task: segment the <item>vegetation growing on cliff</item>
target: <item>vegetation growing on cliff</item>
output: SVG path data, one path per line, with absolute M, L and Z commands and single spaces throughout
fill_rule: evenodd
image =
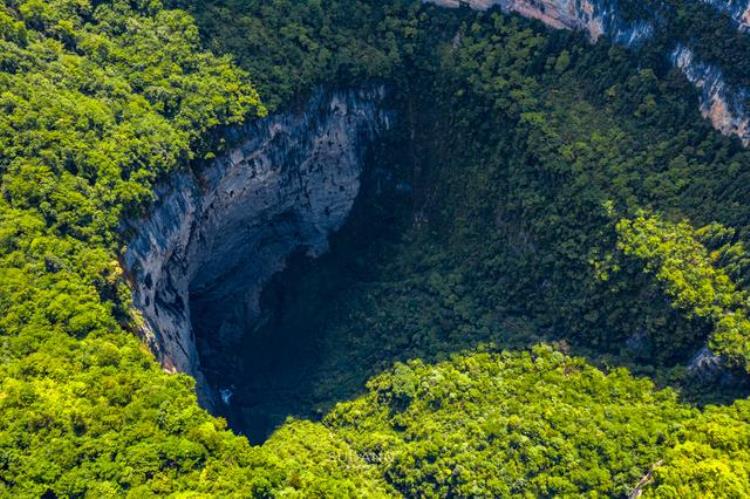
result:
M 437 56 L 422 59 L 422 66 L 395 78 L 404 96 L 403 109 L 419 108 L 420 114 L 400 121 L 394 135 L 415 140 L 391 143 L 375 153 L 375 164 L 391 165 L 413 189 L 412 199 L 404 203 L 390 197 L 374 202 L 386 232 L 393 232 L 393 216 L 402 229 L 387 242 L 363 249 L 355 235 L 335 243 L 331 266 L 347 258 L 352 277 L 340 280 L 347 290 L 331 297 L 330 282 L 337 274 L 323 270 L 300 285 L 326 298 L 318 302 L 314 319 L 288 325 L 325 336 L 329 350 L 358 353 L 369 361 L 355 370 L 372 374 L 372 362 L 383 368 L 394 358 L 438 358 L 441 352 L 460 350 L 487 341 L 526 346 L 541 339 L 565 339 L 605 365 L 624 365 L 665 382 L 691 381 L 684 367 L 712 334 L 718 322 L 677 305 L 644 260 L 618 246 L 617 222 L 636 218 L 643 208 L 653 210 L 666 228 L 687 219 L 699 229 L 693 249 L 705 257 L 706 273 L 726 276 L 734 303 L 742 302 L 748 267 L 743 244 L 748 217 L 745 182 L 750 155 L 736 142 L 715 133 L 698 115 L 692 91 L 677 72 L 660 66 L 644 67 L 639 54 L 606 45 L 589 46 L 578 36 L 563 32 L 547 33 L 513 17 L 466 15 L 463 21 L 446 27 L 437 11 L 421 32 L 426 44 L 438 45 Z M 347 379 L 352 371 L 344 355 L 333 355 L 328 367 Z M 701 300 L 713 300 L 699 282 L 691 282 L 689 293 Z M 733 341 L 738 365 L 746 363 L 741 333 Z M 369 217 L 357 234 L 360 239 L 371 237 L 376 226 Z M 673 252 L 677 267 L 692 266 L 692 254 Z M 321 368 L 320 384 L 328 387 L 331 373 Z M 391 339 L 384 349 L 377 338 Z
M 163 374 L 137 339 L 120 327 L 129 298 L 117 261 L 120 242 L 117 229 L 122 217 L 135 214 L 151 199 L 154 180 L 180 167 L 202 150 L 201 141 L 210 127 L 238 122 L 262 111 L 257 94 L 229 59 L 201 52 L 197 29 L 187 13 L 162 9 L 160 2 L 25 1 L 5 1 L 0 8 L 0 167 L 2 182 L 0 201 L 0 330 L 2 345 L 0 367 L 0 494 L 16 496 L 108 496 L 125 491 L 166 493 L 187 487 L 196 488 L 201 474 L 247 452 L 247 445 L 227 432 L 196 405 L 191 379 Z
M 406 227 L 395 240 L 373 248 L 366 281 L 358 282 L 320 315 L 337 349 L 376 355 L 332 367 L 367 377 L 383 367 L 362 396 L 334 407 L 321 422 L 290 420 L 262 446 L 253 447 L 197 406 L 190 378 L 164 373 L 127 328 L 129 293 L 116 260 L 123 241 L 117 230 L 121 219 L 144 211 L 156 180 L 215 148 L 206 132 L 265 112 L 246 74 L 228 59 L 202 51 L 193 19 L 156 1 L 7 0 L 0 9 L 0 341 L 0 494 L 11 496 L 162 496 L 181 492 L 222 496 L 332 496 L 562 494 L 627 494 L 652 470 L 654 479 L 642 492 L 666 497 L 747 495 L 749 488 L 750 406 L 746 400 L 699 410 L 653 383 L 608 366 L 628 363 L 662 382 L 687 380 L 680 367 L 710 336 L 714 349 L 747 363 L 747 191 L 750 157 L 736 142 L 718 135 L 697 117 L 693 93 L 675 73 L 608 44 L 589 47 L 579 35 L 551 32 L 515 17 L 442 11 L 410 1 L 214 1 L 196 6 L 210 49 L 236 54 L 273 108 L 322 81 L 348 83 L 378 77 L 399 89 L 403 136 L 415 138 L 400 166 L 415 194 L 394 216 Z M 540 340 L 567 338 L 606 372 L 548 347 L 526 348 Z M 482 345 L 489 341 L 522 348 L 519 353 Z M 394 358 L 423 359 L 388 367 Z
M 624 254 L 636 256 L 644 261 L 646 272 L 654 274 L 663 285 L 673 307 L 684 310 L 690 315 L 707 318 L 713 323 L 713 332 L 709 340 L 712 351 L 725 355 L 742 363 L 750 371 L 750 320 L 748 316 L 748 293 L 738 290 L 730 278 L 721 268 L 717 268 L 695 232 L 687 223 L 671 224 L 655 218 L 640 215 L 633 220 L 622 219 L 617 226 L 619 238 L 618 247 Z

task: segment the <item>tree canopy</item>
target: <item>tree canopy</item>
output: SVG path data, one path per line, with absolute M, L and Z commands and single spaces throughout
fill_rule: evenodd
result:
M 747 239 L 750 235 L 750 154 L 735 140 L 718 135 L 698 114 L 695 91 L 663 61 L 664 38 L 634 53 L 602 42 L 592 46 L 579 33 L 555 32 L 514 15 L 440 10 L 414 0 L 254 1 L 162 2 L 158 0 L 5 0 L 0 11 L 0 493 L 9 497 L 211 496 L 308 497 L 626 495 L 636 490 L 655 497 L 744 497 L 750 493 L 750 403 L 725 387 L 708 387 L 723 403 L 698 407 L 685 398 L 693 381 L 683 366 L 704 343 L 746 369 L 750 364 Z M 220 130 L 289 104 L 318 84 L 349 85 L 374 79 L 386 81 L 402 119 L 381 147 L 383 155 L 415 193 L 408 201 L 380 208 L 400 231 L 396 240 L 371 246 L 365 277 L 318 312 L 337 347 L 331 380 L 370 378 L 357 397 L 331 406 L 321 420 L 290 419 L 263 446 L 253 446 L 199 406 L 190 377 L 165 373 L 135 334 L 129 284 L 118 260 L 128 240 L 121 221 L 148 213 L 155 183 L 223 149 Z M 728 20 L 716 14 L 688 25 L 699 5 L 668 11 L 674 30 L 692 38 L 709 61 L 735 57 L 734 47 L 747 45 L 746 36 L 714 29 Z M 737 82 L 747 77 L 742 63 L 729 75 Z M 357 364 L 340 353 L 364 352 Z

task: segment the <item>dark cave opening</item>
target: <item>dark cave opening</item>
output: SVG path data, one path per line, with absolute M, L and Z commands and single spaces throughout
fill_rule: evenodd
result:
M 203 371 L 215 395 L 215 413 L 226 418 L 231 428 L 255 444 L 264 442 L 288 417 L 318 419 L 336 402 L 351 398 L 364 388 L 365 381 L 374 370 L 368 364 L 373 357 L 374 344 L 352 350 L 326 326 L 329 315 L 342 313 L 335 304 L 355 286 L 371 278 L 373 258 L 387 259 L 388 247 L 399 239 L 407 227 L 411 204 L 411 185 L 407 182 L 409 167 L 399 160 L 401 147 L 390 138 L 369 146 L 361 181 L 360 193 L 344 226 L 330 237 L 330 249 L 322 255 L 311 258 L 306 247 L 297 248 L 287 259 L 283 270 L 273 275 L 263 287 L 257 310 L 247 310 L 247 298 L 237 280 L 230 274 L 216 284 L 235 289 L 232 293 L 210 288 L 190 291 L 191 320 Z M 241 334 L 222 334 L 233 328 Z

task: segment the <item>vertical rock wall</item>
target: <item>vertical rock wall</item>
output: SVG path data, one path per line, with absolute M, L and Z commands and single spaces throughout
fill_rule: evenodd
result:
M 144 316 L 143 334 L 166 370 L 188 373 L 196 378 L 199 396 L 204 405 L 210 407 L 215 399 L 202 373 L 194 329 L 191 322 L 191 296 L 198 296 L 202 306 L 208 306 L 215 313 L 210 326 L 220 342 L 242 333 L 243 324 L 233 324 L 229 319 L 238 314 L 223 314 L 223 305 L 240 302 L 248 319 L 257 313 L 259 295 L 263 285 L 274 273 L 282 269 L 287 256 L 301 248 L 314 256 L 326 251 L 329 234 L 342 226 L 358 193 L 366 146 L 380 130 L 389 126 L 389 115 L 382 110 L 383 87 L 371 87 L 363 90 L 340 92 L 317 92 L 301 111 L 277 115 L 231 130 L 228 138 L 239 145 L 204 167 L 199 174 L 183 173 L 175 175 L 157 190 L 158 201 L 148 218 L 129 222 L 137 234 L 128 247 L 123 261 L 134 280 L 134 303 Z
M 594 42 L 604 35 L 611 37 L 619 43 L 635 45 L 651 37 L 653 33 L 653 25 L 648 21 L 625 22 L 619 14 L 616 0 L 422 0 L 426 3 L 432 3 L 443 7 L 454 8 L 465 5 L 478 10 L 487 10 L 496 6 L 507 12 L 514 12 L 526 17 L 539 20 L 552 28 L 587 31 Z
M 745 104 L 750 98 L 750 93 L 747 89 L 734 87 L 726 83 L 720 68 L 702 62 L 696 59 L 693 52 L 688 48 L 679 44 L 672 53 L 671 58 L 674 65 L 681 70 L 687 79 L 696 86 L 700 93 L 700 105 L 703 116 L 710 120 L 714 128 L 727 135 L 735 135 L 741 138 L 745 145 L 750 144 L 750 117 Z

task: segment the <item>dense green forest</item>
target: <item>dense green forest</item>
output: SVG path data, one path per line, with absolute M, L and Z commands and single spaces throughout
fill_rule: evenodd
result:
M 750 263 L 745 250 L 750 234 L 750 154 L 735 140 L 720 135 L 699 117 L 695 92 L 664 60 L 665 38 L 634 52 L 496 12 L 445 11 L 413 1 L 219 0 L 163 4 L 157 0 L 6 0 L 0 12 L 0 337 L 0 495 L 11 497 L 210 496 L 370 497 L 599 496 L 742 497 L 750 493 L 750 405 L 743 390 L 750 364 Z M 412 186 L 410 197 L 363 198 L 380 238 L 365 246 L 356 225 L 366 206 L 354 209 L 354 232 L 334 240 L 330 259 L 301 277 L 299 286 L 326 291 L 334 261 L 349 263 L 355 272 L 340 278 L 347 291 L 323 293 L 311 329 L 331 346 L 313 402 L 323 408 L 323 418 L 287 420 L 263 445 L 253 446 L 198 406 L 190 377 L 165 373 L 136 336 L 128 282 L 117 260 L 128 240 L 119 230 L 122 218 L 147 212 L 156 181 L 224 148 L 218 130 L 290 104 L 321 83 L 345 87 L 372 80 L 384 81 L 402 118 L 372 153 Z M 748 39 L 722 27 L 730 21 L 688 2 L 669 10 L 674 31 L 692 39 L 707 60 L 735 59 L 731 78 L 745 82 L 747 57 L 733 55 Z M 706 344 L 730 362 L 731 385 L 697 379 L 685 368 L 692 355 Z

